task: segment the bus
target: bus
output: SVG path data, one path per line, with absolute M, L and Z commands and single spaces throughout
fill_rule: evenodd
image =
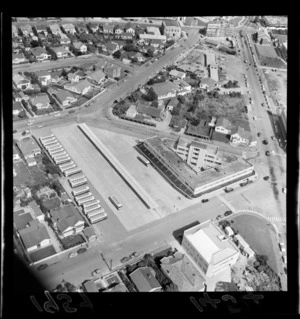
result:
M 81 199 L 77 201 L 76 201 L 79 206 L 80 206 L 85 203 L 91 201 L 95 199 L 93 196 L 89 196 L 91 197 L 88 197 Z
M 110 196 L 109 199 L 114 205 L 117 209 L 120 209 L 122 206 L 123 205 L 119 202 L 118 201 L 114 196 Z
M 55 139 L 56 140 L 50 141 L 48 142 L 43 145 L 44 147 L 44 148 L 48 149 L 50 146 L 58 143 L 59 142 Z
M 72 164 L 74 164 L 74 162 L 72 161 L 69 163 L 59 165 L 59 168 L 60 170 L 66 167 L 68 167 Z
M 61 144 L 59 143 L 54 143 L 56 144 L 52 144 L 48 147 L 47 145 L 46 148 L 49 153 L 52 149 L 53 149 L 57 147 L 61 147 Z
M 76 167 L 76 164 L 71 164 L 68 166 L 66 166 L 60 169 L 63 174 L 66 170 Z
M 107 219 L 107 213 L 103 212 L 104 213 L 100 213 L 89 218 L 90 223 L 93 224 L 103 220 Z
M 90 191 L 89 190 L 89 186 L 85 185 L 85 186 L 78 187 L 73 190 L 72 191 L 72 195 L 75 197 L 85 193 L 86 192 Z
M 41 142 L 50 138 L 55 137 L 55 135 L 54 134 L 50 134 L 52 135 L 41 137 L 39 138 Z
M 88 197 L 92 196 L 92 194 L 90 191 L 86 193 L 81 195 L 76 196 L 75 199 L 77 201 L 82 199 Z
M 92 202 L 88 202 L 90 203 L 83 204 L 83 208 L 85 209 L 96 204 L 100 204 L 100 200 L 95 200 Z
M 51 152 L 49 152 L 51 156 L 54 154 L 64 151 L 65 150 L 61 147 L 57 147 L 57 148 L 51 150 Z
M 54 161 L 68 157 L 70 156 L 66 153 L 67 154 L 60 154 L 57 156 L 53 157 L 53 159 Z
M 86 214 L 94 210 L 102 208 L 101 207 L 101 206 L 100 204 L 96 204 L 94 205 L 93 205 L 87 208 L 83 208 L 84 214 Z
M 66 177 L 73 175 L 82 171 L 81 168 L 77 167 L 78 168 L 75 168 L 65 171 L 64 174 Z
M 100 214 L 98 213 L 104 213 L 104 211 L 102 207 L 100 211 L 100 209 L 98 210 L 91 211 L 87 213 L 86 214 L 87 217 L 90 218 L 93 216 L 98 215 Z
M 83 185 L 87 183 L 87 179 L 86 178 L 82 178 L 82 179 L 77 180 L 73 182 L 69 182 L 71 187 L 74 188 L 78 186 L 79 186 Z
M 62 151 L 59 153 L 51 154 L 51 156 L 54 160 L 55 159 L 63 155 L 68 155 L 66 151 Z
M 137 158 L 146 166 L 150 165 L 150 161 L 144 157 L 140 155 L 138 155 Z
M 56 137 L 52 137 L 47 139 L 46 139 L 42 141 L 41 140 L 42 145 L 44 145 L 50 142 L 51 141 L 57 140 L 56 139 Z
M 71 159 L 70 157 L 65 157 L 67 158 L 63 158 L 55 160 L 54 159 L 55 164 L 59 165 L 60 164 L 66 163 L 72 160 Z M 75 168 L 75 165 L 74 166 Z
M 82 173 L 79 174 L 74 176 L 68 179 L 69 182 L 73 182 L 80 179 L 85 178 L 85 175 Z

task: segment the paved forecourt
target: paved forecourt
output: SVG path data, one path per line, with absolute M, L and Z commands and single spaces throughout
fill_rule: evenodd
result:
M 87 177 L 89 181 L 105 200 L 108 206 L 115 214 L 121 222 L 127 231 L 129 231 L 153 221 L 159 218 L 158 214 L 154 211 L 146 208 L 144 204 L 101 154 L 96 148 L 80 130 L 76 124 L 75 124 L 61 128 L 56 128 L 52 130 L 77 165 L 82 168 L 82 170 Z M 122 203 L 123 207 L 118 211 L 108 199 L 109 196 L 114 196 Z M 111 217 L 108 211 L 108 219 Z M 95 225 L 100 225 L 101 223 Z

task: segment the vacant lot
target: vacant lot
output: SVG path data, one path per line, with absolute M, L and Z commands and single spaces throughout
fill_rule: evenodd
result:
M 276 58 L 277 56 L 276 52 L 274 48 L 275 47 L 270 46 L 260 45 L 256 44 L 255 46 L 256 46 L 258 53 L 260 56 L 265 57 Z
M 276 234 L 275 230 L 271 223 L 266 220 L 262 217 L 251 214 L 242 213 L 232 218 L 233 222 L 232 227 L 236 230 L 238 230 L 240 235 L 244 238 L 249 245 L 257 254 L 262 255 L 266 255 L 268 258 L 268 263 L 271 268 L 276 272 L 278 272 L 278 263 L 280 262 L 279 257 L 280 256 L 279 251 Z
M 265 77 L 267 81 L 271 96 L 275 103 L 275 105 L 282 104 L 282 105 L 286 105 L 287 101 L 287 87 L 286 72 L 265 72 Z

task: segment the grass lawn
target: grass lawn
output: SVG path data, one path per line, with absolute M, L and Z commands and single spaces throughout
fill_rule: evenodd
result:
M 29 256 L 32 261 L 33 262 L 37 262 L 35 261 L 41 260 L 45 258 L 53 255 L 57 253 L 56 252 L 53 246 L 51 245 L 44 248 L 38 250 L 30 254 L 29 255 Z
M 277 239 L 275 230 L 271 223 L 259 216 L 253 215 L 255 214 L 239 214 L 231 219 L 235 222 L 231 225 L 234 229 L 239 231 L 239 233 L 256 253 L 262 255 L 266 255 L 268 258 L 268 264 L 277 274 L 278 270 L 278 264 L 280 261 L 280 257 L 279 248 L 277 243 Z

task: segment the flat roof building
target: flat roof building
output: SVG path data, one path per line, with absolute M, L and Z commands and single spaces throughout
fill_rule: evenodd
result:
M 35 140 L 31 137 L 27 137 L 23 139 L 17 144 L 25 159 L 34 157 L 37 155 L 41 154 L 41 150 L 39 146 Z

